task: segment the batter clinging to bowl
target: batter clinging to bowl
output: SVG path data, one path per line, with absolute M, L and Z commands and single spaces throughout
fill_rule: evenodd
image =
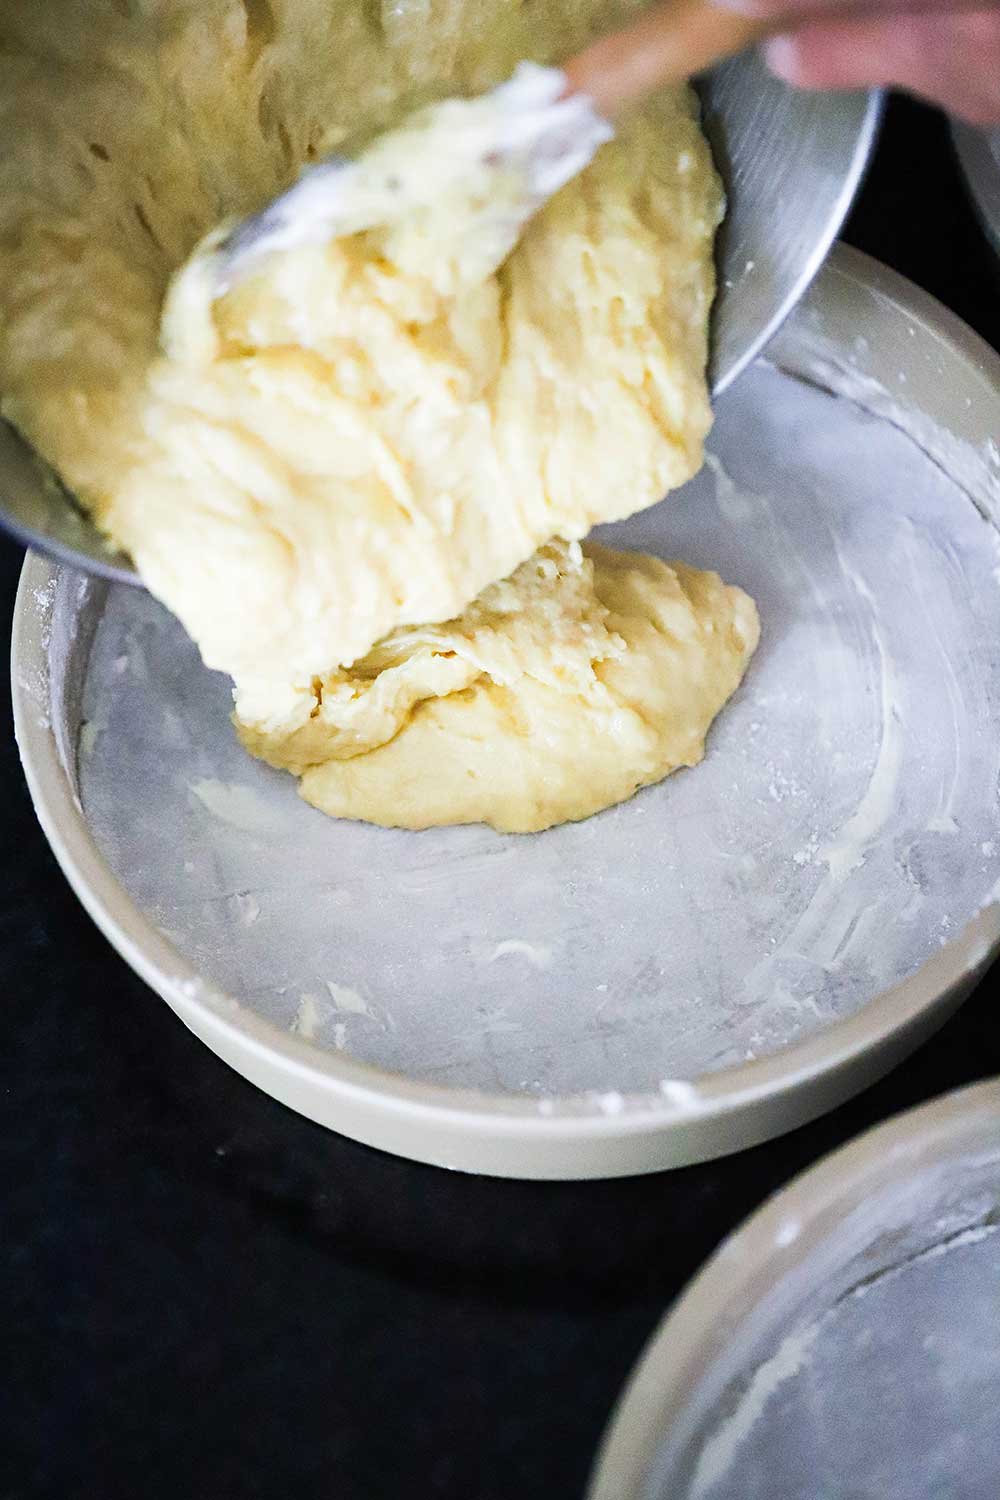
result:
M 212 230 L 280 192 L 311 159 L 353 145 L 420 97 L 490 86 L 526 56 L 544 60 L 627 16 L 630 7 L 601 0 L 482 0 L 373 6 L 360 0 L 59 0 L 33 8 L 0 0 L 0 390 L 3 412 L 49 460 L 194 636 L 207 663 L 235 678 L 237 727 L 253 752 L 304 775 L 305 795 L 333 813 L 410 826 L 483 819 L 516 831 L 589 814 L 700 756 L 707 727 L 740 678 L 758 637 L 753 602 L 709 574 L 576 545 L 592 526 L 652 504 L 699 469 L 710 414 L 703 367 L 721 194 L 688 91 L 670 91 L 632 115 L 583 175 L 557 194 L 500 264 L 488 253 L 485 206 L 448 196 L 420 218 L 276 256 L 220 298 L 211 273 Z M 401 169 L 427 175 L 434 152 L 420 152 Z

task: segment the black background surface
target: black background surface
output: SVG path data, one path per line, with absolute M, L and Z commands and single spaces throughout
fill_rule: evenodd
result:
M 789 1137 L 720 1162 L 626 1182 L 533 1185 L 471 1178 L 395 1160 L 323 1131 L 257 1092 L 204 1048 L 106 945 L 71 895 L 35 823 L 7 719 L 2 754 L 2 1094 L 3 1375 L 0 1379 L 0 1497 L 190 1500 L 382 1500 L 578 1500 L 608 1413 L 634 1360 L 665 1309 L 719 1241 L 773 1190 L 830 1149 L 892 1113 L 1000 1069 L 1000 1032 L 985 988 L 916 1056 L 859 1099 Z M 927 287 L 1000 348 L 1000 276 L 969 210 L 941 117 L 908 101 L 891 103 L 880 148 L 846 237 Z M 0 586 L 9 612 L 21 559 L 14 545 L 0 543 Z

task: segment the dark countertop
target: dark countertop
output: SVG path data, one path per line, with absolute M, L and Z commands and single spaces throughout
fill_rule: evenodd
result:
M 0 1408 L 0 1500 L 140 1497 L 144 1500 L 403 1500 L 579 1500 L 600 1433 L 630 1367 L 667 1306 L 724 1235 L 768 1194 L 826 1152 L 886 1116 L 1000 1069 L 1000 1030 L 985 989 L 890 1078 L 818 1123 L 731 1159 L 637 1180 L 578 1184 L 530 1184 L 463 1177 L 393 1159 L 323 1131 L 256 1091 L 203 1047 L 108 947 L 71 895 L 35 823 L 9 729 L 3 740 L 2 989 L 11 1025 L 3 1050 L 2 1238 L 7 1386 Z M 898 100 L 846 237 L 927 287 L 1000 348 L 1000 278 L 971 216 L 940 117 Z M 21 562 L 15 547 L 0 545 L 0 581 L 9 611 Z

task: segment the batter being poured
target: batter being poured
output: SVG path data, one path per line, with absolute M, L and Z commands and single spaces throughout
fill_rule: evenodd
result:
M 214 249 L 232 218 L 259 208 L 314 158 L 361 143 L 417 100 L 495 84 L 525 55 L 545 62 L 626 16 L 631 7 L 592 0 L 469 0 L 371 5 L 359 0 L 52 0 L 41 8 L 0 0 L 0 390 L 3 412 L 48 459 L 196 639 L 206 662 L 235 678 L 237 728 L 252 752 L 302 775 L 304 795 L 328 812 L 409 826 L 483 820 L 516 831 L 587 815 L 700 756 L 709 723 L 737 684 L 758 638 L 753 603 L 709 574 L 577 545 L 593 525 L 650 505 L 697 470 L 710 417 L 704 371 L 720 191 L 688 92 L 672 90 L 640 109 L 532 222 L 512 251 L 496 233 L 496 203 L 444 183 L 448 133 L 397 156 L 400 208 L 338 240 L 276 254 L 220 295 Z

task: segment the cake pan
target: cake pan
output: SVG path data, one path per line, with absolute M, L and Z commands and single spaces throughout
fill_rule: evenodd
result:
M 686 1290 L 653 1339 L 618 1406 L 589 1491 L 589 1500 L 800 1500 L 849 1496 L 864 1500 L 993 1499 L 1000 1491 L 1000 1360 L 1000 1083 L 992 1081 L 943 1097 L 873 1130 L 821 1162 L 779 1193 L 729 1238 Z
M 981 130 L 957 121 L 952 121 L 951 126 L 953 140 L 970 192 L 987 235 L 996 251 L 1000 255 L 1000 127 L 990 130 Z
M 712 1157 L 793 1128 L 875 1080 L 944 1021 L 987 965 L 998 938 L 1000 723 L 999 359 L 935 302 L 857 253 L 839 249 L 770 351 L 720 402 L 710 461 L 695 483 L 607 534 L 620 542 L 715 568 L 758 598 L 764 637 L 744 685 L 713 729 L 704 763 L 589 821 L 527 838 L 475 827 L 410 833 L 328 820 L 298 800 L 292 780 L 246 758 L 230 732 L 228 682 L 204 670 L 181 630 L 147 594 L 28 558 L 17 603 L 13 652 L 16 729 L 36 809 L 58 859 L 87 909 L 125 958 L 223 1059 L 278 1099 L 331 1128 L 404 1156 L 476 1172 L 544 1178 L 626 1175 Z

